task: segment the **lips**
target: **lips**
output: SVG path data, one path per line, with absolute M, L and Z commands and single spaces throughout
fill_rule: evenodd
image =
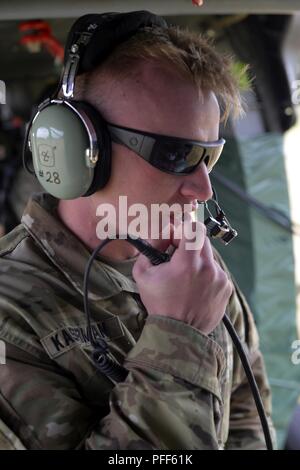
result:
M 198 205 L 198 201 L 196 200 L 192 200 L 194 201 L 189 201 L 185 203 L 185 205 L 191 207 L 192 212 L 193 211 L 197 210 Z

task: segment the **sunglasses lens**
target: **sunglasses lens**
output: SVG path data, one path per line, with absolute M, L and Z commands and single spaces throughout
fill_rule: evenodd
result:
M 194 171 L 197 166 L 202 162 L 206 164 L 209 172 L 211 170 L 218 159 L 222 151 L 223 145 L 215 147 L 207 147 L 189 144 L 179 144 L 177 143 L 156 141 L 152 150 L 149 163 L 162 170 L 178 174 L 188 174 Z
M 208 172 L 210 173 L 217 162 L 222 152 L 224 145 L 225 144 L 221 144 L 221 145 L 207 149 L 207 155 L 204 161 L 207 167 Z

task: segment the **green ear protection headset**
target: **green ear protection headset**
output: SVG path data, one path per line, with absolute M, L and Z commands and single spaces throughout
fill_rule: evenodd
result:
M 119 13 L 93 14 L 85 15 L 76 21 L 69 32 L 65 49 L 65 55 L 64 66 L 58 90 L 55 97 L 49 98 L 40 104 L 27 129 L 23 153 L 23 160 L 25 168 L 36 176 L 44 189 L 58 199 L 73 199 L 83 196 L 89 196 L 106 185 L 110 175 L 111 163 L 111 139 L 106 123 L 98 111 L 90 104 L 86 102 L 73 100 L 74 86 L 76 76 L 82 73 L 91 71 L 108 57 L 114 48 L 131 37 L 142 27 L 151 26 L 168 27 L 164 19 L 146 11 L 138 11 L 123 14 Z M 34 171 L 30 170 L 28 163 L 27 145 L 31 151 Z

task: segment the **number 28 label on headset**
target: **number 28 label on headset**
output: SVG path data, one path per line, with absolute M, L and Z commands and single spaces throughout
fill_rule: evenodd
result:
M 43 144 L 42 144 L 38 146 L 38 152 L 40 163 L 43 166 L 51 167 L 55 166 L 55 155 L 54 153 L 56 148 L 55 146 L 53 147 L 49 145 Z

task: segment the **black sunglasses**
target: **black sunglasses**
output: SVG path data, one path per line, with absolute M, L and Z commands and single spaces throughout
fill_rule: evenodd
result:
M 205 142 L 197 141 L 151 133 L 134 129 L 123 127 L 108 123 L 108 128 L 112 141 L 125 146 L 134 152 L 156 168 L 168 173 L 182 175 L 186 175 L 191 173 L 203 162 L 205 163 L 209 173 L 220 157 L 225 141 L 222 137 L 219 141 Z

